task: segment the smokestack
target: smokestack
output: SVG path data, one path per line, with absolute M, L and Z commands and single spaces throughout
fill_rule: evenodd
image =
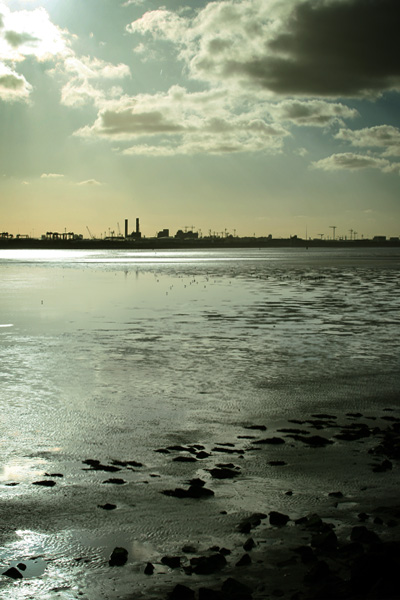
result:
M 125 219 L 125 238 L 129 237 L 128 236 L 128 219 Z
M 139 218 L 136 218 L 136 234 L 139 234 L 140 233 L 139 224 Z

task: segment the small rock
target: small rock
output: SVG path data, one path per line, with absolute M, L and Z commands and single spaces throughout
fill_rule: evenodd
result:
M 339 498 L 343 498 L 343 493 L 340 491 L 336 491 L 338 492 L 332 492 L 328 494 L 330 497 Z
M 238 562 L 236 562 L 236 567 L 248 566 L 252 562 L 251 559 L 250 555 L 247 553 L 240 558 Z
M 285 444 L 285 440 L 279 437 L 272 437 L 270 438 L 265 438 L 260 440 L 256 440 L 252 442 L 252 444 L 263 445 L 278 445 Z
M 241 521 L 241 522 L 238 526 L 238 530 L 242 533 L 248 533 L 254 528 L 258 526 L 261 522 L 261 520 L 266 519 L 267 515 L 263 513 L 255 513 L 250 516 Z
M 193 456 L 178 456 L 173 459 L 174 462 L 196 462 L 197 459 Z
M 148 562 L 144 570 L 144 574 L 148 575 L 152 575 L 154 572 L 154 567 L 152 563 Z
M 111 478 L 102 482 L 105 484 L 110 484 L 121 485 L 126 483 L 126 481 L 120 478 Z
M 238 471 L 232 470 L 234 469 L 224 468 L 215 468 L 211 469 L 207 469 L 213 478 L 222 479 L 227 479 L 236 477 L 239 475 Z
M 181 558 L 178 556 L 166 556 L 161 559 L 161 563 L 164 564 L 172 569 L 179 568 L 180 568 L 181 564 Z
M 256 544 L 253 538 L 251 536 L 243 545 L 243 549 L 247 552 L 254 548 L 256 545 Z
M 186 586 L 181 584 L 177 584 L 170 594 L 168 595 L 168 599 L 171 600 L 194 600 L 195 598 L 195 593 L 193 590 Z
M 221 590 L 224 599 L 235 600 L 251 600 L 252 596 L 252 592 L 251 588 L 244 584 L 233 578 L 229 578 L 222 584 Z
M 112 510 L 116 509 L 116 505 L 114 504 L 107 503 L 103 505 L 98 505 L 98 507 L 103 509 L 106 510 Z
M 280 513 L 276 511 L 271 511 L 269 514 L 269 520 L 271 525 L 281 527 L 281 526 L 285 526 L 290 519 L 287 515 Z
M 126 549 L 119 547 L 115 547 L 110 557 L 109 561 L 109 565 L 112 566 L 120 566 L 124 565 L 127 561 L 128 557 L 128 552 Z
M 56 482 L 52 480 L 44 480 L 40 481 L 36 481 L 31 484 L 34 485 L 35 485 L 47 487 L 52 487 L 56 485 Z
M 21 579 L 24 577 L 23 576 L 20 571 L 15 568 L 16 567 L 12 567 L 10 568 L 1 574 L 4 575 L 13 579 Z
M 17 568 L 21 571 L 25 571 L 27 567 L 26 564 L 22 563 L 18 563 L 17 566 Z
M 226 564 L 226 559 L 222 554 L 218 553 L 207 557 L 203 556 L 204 557 L 193 558 L 189 561 L 192 567 L 192 571 L 197 574 L 211 574 L 222 569 Z

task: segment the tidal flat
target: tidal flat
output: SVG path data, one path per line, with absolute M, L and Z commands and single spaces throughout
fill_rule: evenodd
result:
M 0 253 L 2 436 L 0 482 L 1 548 L 0 598 L 126 599 L 197 598 L 239 597 L 324 598 L 328 587 L 337 598 L 390 597 L 392 576 L 398 566 L 399 478 L 399 298 L 397 291 L 400 259 L 398 250 L 318 251 L 252 250 L 146 253 L 106 252 Z M 383 580 L 369 567 L 368 591 L 356 573 L 370 563 L 383 564 L 389 564 Z M 114 548 L 125 549 L 121 564 L 109 564 Z

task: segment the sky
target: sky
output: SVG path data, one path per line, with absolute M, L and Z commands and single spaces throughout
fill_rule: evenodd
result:
M 161 230 L 193 229 L 201 234 L 288 237 L 333 237 L 353 238 L 400 235 L 400 41 L 397 16 L 398 0 L 216 0 L 0 0 L 0 230 L 39 237 L 48 230 L 98 236 L 123 231 L 126 218 L 132 231 L 138 216 L 142 234 L 149 238 Z

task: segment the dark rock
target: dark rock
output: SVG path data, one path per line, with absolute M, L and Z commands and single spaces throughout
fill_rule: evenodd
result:
M 15 568 L 16 567 L 11 567 L 1 574 L 14 579 L 21 579 L 24 577 L 23 576 L 20 571 Z
M 331 530 L 327 530 L 320 533 L 317 533 L 312 536 L 311 545 L 318 550 L 323 551 L 331 552 L 337 550 L 338 542 L 336 534 Z
M 199 574 L 211 574 L 222 569 L 226 564 L 226 560 L 224 556 L 220 553 L 216 553 L 207 557 L 205 556 L 193 558 L 190 561 L 191 566 L 194 573 Z
M 193 554 L 196 552 L 196 548 L 194 546 L 188 545 L 186 545 L 182 547 L 182 552 L 186 554 Z
M 363 416 L 361 413 L 357 412 L 358 413 L 346 413 L 346 417 L 347 416 L 354 418 L 359 418 Z
M 193 485 L 193 484 L 186 490 L 182 488 L 175 488 L 175 490 L 166 490 L 162 491 L 163 495 L 171 496 L 179 498 L 192 498 L 196 499 L 208 497 L 215 495 L 213 491 L 207 488 L 203 487 L 204 483 L 203 481 L 201 485 L 197 483 Z
M 211 450 L 214 452 L 217 452 L 231 454 L 238 454 L 242 455 L 244 454 L 244 450 L 240 449 L 229 448 L 223 447 L 215 447 Z
M 363 522 L 364 522 L 369 519 L 369 515 L 367 513 L 363 512 L 358 514 L 358 519 Z
M 221 547 L 219 551 L 222 555 L 227 556 L 231 554 L 231 550 L 228 549 L 224 547 L 222 549 Z
M 328 494 L 330 497 L 339 498 L 343 498 L 343 493 L 339 491 L 335 492 L 332 492 Z
M 381 541 L 378 535 L 374 532 L 368 529 L 364 526 L 356 526 L 352 529 L 350 537 L 351 541 L 356 542 L 363 544 L 371 544 L 380 543 Z
M 48 487 L 52 487 L 56 485 L 56 482 L 52 480 L 44 480 L 40 481 L 36 481 L 31 484 L 41 486 Z
M 127 461 L 123 461 L 114 459 L 111 464 L 123 467 L 127 467 L 128 466 L 138 468 L 143 467 L 143 464 L 140 462 L 132 460 Z
M 116 509 L 116 505 L 114 504 L 107 503 L 103 505 L 98 505 L 98 507 L 103 509 L 106 510 L 112 510 Z
M 181 558 L 178 556 L 166 556 L 161 559 L 161 563 L 171 568 L 171 569 L 180 568 L 181 564 Z
M 204 487 L 205 483 L 205 481 L 199 478 L 194 478 L 189 481 L 189 485 L 193 486 Z
M 293 491 L 289 490 L 285 492 L 285 495 L 290 496 L 294 495 L 293 494 Z
M 193 590 L 186 586 L 181 584 L 177 584 L 172 591 L 168 596 L 168 600 L 194 600 L 195 598 L 195 593 Z
M 59 473 L 45 473 L 45 476 L 60 478 L 63 478 L 64 476 L 63 474 Z
M 175 462 L 196 462 L 197 459 L 193 456 L 178 456 L 172 459 Z
M 250 537 L 243 545 L 243 549 L 247 552 L 253 549 L 256 545 L 256 544 L 253 538 Z
M 283 438 L 277 437 L 273 436 L 275 437 L 260 439 L 262 440 L 256 440 L 252 442 L 252 444 L 263 445 L 278 445 L 285 444 L 285 440 Z
M 252 562 L 251 559 L 250 555 L 247 553 L 240 558 L 238 562 L 236 562 L 236 567 L 248 566 Z
M 17 566 L 17 568 L 21 571 L 25 571 L 27 567 L 26 564 L 22 563 L 18 563 Z
M 128 551 L 125 549 L 120 547 L 116 547 L 111 554 L 109 561 L 109 565 L 112 566 L 122 566 L 127 562 L 128 556 Z
M 233 578 L 228 578 L 222 585 L 221 590 L 224 600 L 251 600 L 252 596 L 252 592 L 251 588 L 244 584 Z
M 120 478 L 111 478 L 102 482 L 104 484 L 110 484 L 121 485 L 126 483 L 126 481 Z
M 252 425 L 248 426 L 245 426 L 245 429 L 253 430 L 266 431 L 267 429 L 268 428 L 264 425 Z
M 196 458 L 199 459 L 204 459 L 209 457 L 210 455 L 211 454 L 203 450 L 201 451 L 200 451 L 196 454 Z
M 3 484 L 10 487 L 13 487 L 19 485 L 19 483 L 15 482 L 11 482 Z
M 208 471 L 211 475 L 213 478 L 222 479 L 230 479 L 238 476 L 239 472 L 232 469 L 226 468 L 214 468 L 212 469 L 208 469 Z
M 100 461 L 92 459 L 87 459 L 81 462 L 88 465 L 92 468 L 90 470 L 102 471 L 111 472 L 116 472 L 121 470 L 119 467 L 108 465 L 101 464 Z
M 285 461 L 279 460 L 273 460 L 275 461 L 270 461 L 267 463 L 271 466 L 283 466 L 287 464 Z
M 285 526 L 290 519 L 287 515 L 280 513 L 276 511 L 271 511 L 269 514 L 269 520 L 271 525 L 279 527 L 284 526 Z
M 152 575 L 154 572 L 154 567 L 152 563 L 148 562 L 144 570 L 144 574 L 148 575 Z
M 169 450 L 164 448 L 159 448 L 161 449 L 156 449 L 155 452 L 165 454 L 170 454 L 170 451 Z
M 268 516 L 263 513 L 255 513 L 250 516 L 242 520 L 238 526 L 238 530 L 242 533 L 248 533 L 254 528 L 258 526 L 262 522 L 260 521 L 264 519 Z

